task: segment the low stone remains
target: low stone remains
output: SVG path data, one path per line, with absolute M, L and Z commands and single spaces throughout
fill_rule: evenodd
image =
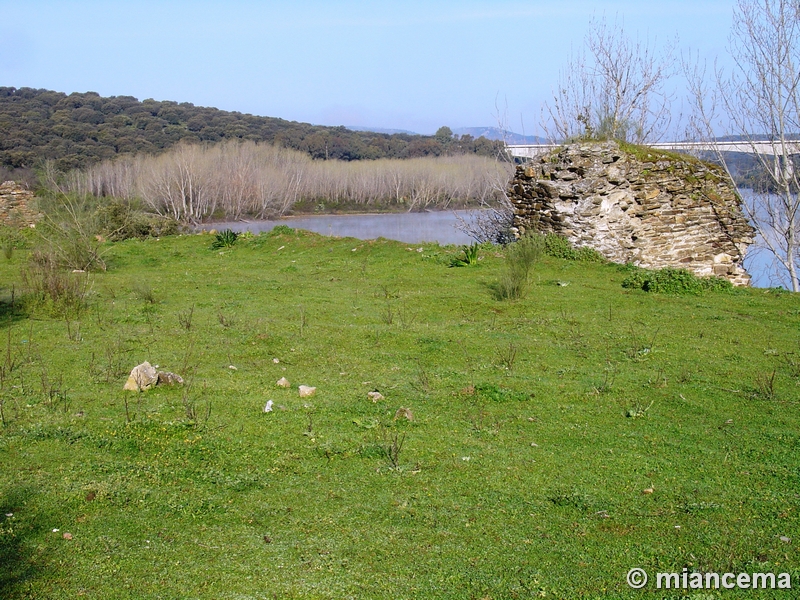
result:
M 163 371 L 157 371 L 157 364 L 154 368 L 147 360 L 141 364 L 133 368 L 123 388 L 124 390 L 140 392 L 149 390 L 157 385 L 167 385 L 171 386 L 185 383 L 182 377 L 174 373 Z
M 753 229 L 745 219 L 734 184 L 720 167 L 690 157 L 637 146 L 624 149 L 616 141 L 568 144 L 518 167 L 508 193 L 514 207 L 514 231 L 517 236 L 530 229 L 563 235 L 577 247 L 588 246 L 598 251 L 610 261 L 633 264 L 649 269 L 684 268 L 699 276 L 720 276 L 728 279 L 735 285 L 749 285 L 750 277 L 742 265 L 745 252 L 754 239 Z
M 7 181 L 0 184 L 0 223 L 8 225 L 19 226 L 28 226 L 35 225 L 42 216 L 35 208 L 34 193 L 13 181 Z

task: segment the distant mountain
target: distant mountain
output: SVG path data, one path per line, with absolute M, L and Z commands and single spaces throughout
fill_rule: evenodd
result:
M 495 140 L 504 141 L 509 144 L 539 144 L 548 143 L 547 139 L 536 136 L 528 136 L 509 131 L 506 131 L 496 127 L 465 127 L 452 130 L 455 134 L 462 135 L 468 134 L 475 138 L 484 137 L 490 140 Z
M 375 133 L 392 135 L 397 134 L 402 134 L 414 136 L 420 134 L 408 130 L 398 129 L 383 128 L 359 126 L 345 126 L 348 130 L 360 132 L 371 132 Z

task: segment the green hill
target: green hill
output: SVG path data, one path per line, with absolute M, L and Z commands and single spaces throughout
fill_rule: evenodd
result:
M 43 89 L 0 87 L 0 166 L 13 169 L 32 168 L 45 159 L 53 160 L 61 170 L 82 168 L 122 153 L 158 153 L 182 140 L 214 143 L 225 140 L 238 139 L 269 142 L 309 153 L 313 158 L 350 160 L 386 158 L 403 158 L 452 153 L 471 153 L 495 155 L 497 143 L 484 138 L 474 139 L 470 137 L 445 139 L 429 136 L 353 131 L 344 127 L 325 127 L 198 106 L 192 104 L 148 99 L 141 101 L 129 96 L 102 97 L 93 92 L 67 94 Z

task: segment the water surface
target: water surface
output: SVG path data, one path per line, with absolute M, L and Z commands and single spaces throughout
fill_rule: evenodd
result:
M 340 237 L 352 237 L 360 239 L 375 239 L 379 237 L 410 243 L 433 242 L 441 244 L 470 244 L 475 240 L 456 228 L 459 216 L 468 219 L 472 211 L 442 211 L 415 213 L 369 214 L 347 215 L 328 215 L 289 217 L 278 220 L 225 222 L 205 226 L 206 230 L 212 227 L 218 230 L 229 229 L 239 232 L 248 231 L 255 233 L 269 231 L 279 225 L 308 230 L 324 235 Z

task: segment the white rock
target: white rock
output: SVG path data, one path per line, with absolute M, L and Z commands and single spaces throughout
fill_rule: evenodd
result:
M 275 364 L 279 364 L 280 360 L 277 358 L 273 358 L 273 363 Z
M 303 385 L 299 385 L 299 393 L 300 397 L 310 397 L 314 395 L 316 391 L 316 387 L 307 386 Z
M 268 400 L 263 410 L 264 413 L 272 412 L 273 408 L 273 400 Z
M 290 386 L 290 382 L 284 377 L 283 377 L 277 381 L 276 385 L 283 388 L 289 388 Z
M 145 391 L 156 385 L 158 380 L 158 374 L 155 368 L 149 362 L 145 362 L 133 368 L 124 386 L 124 390 L 133 391 Z
M 368 398 L 372 400 L 373 402 L 377 402 L 381 400 L 384 400 L 385 398 L 380 392 L 376 391 L 371 391 L 369 392 L 368 393 Z

